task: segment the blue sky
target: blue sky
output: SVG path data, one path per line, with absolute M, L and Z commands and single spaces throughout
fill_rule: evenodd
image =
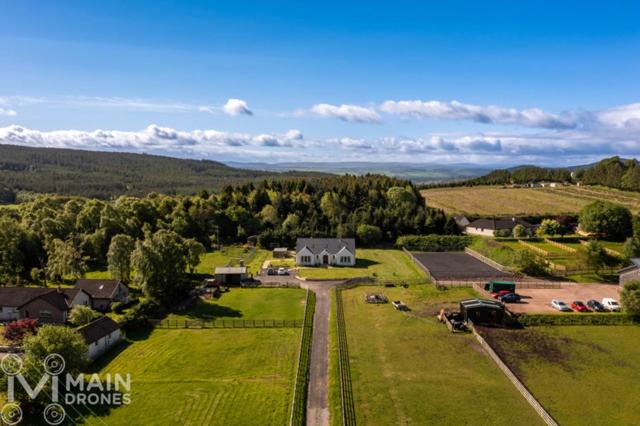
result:
M 563 165 L 589 161 L 610 155 L 632 156 L 640 151 L 640 2 L 587 2 L 583 1 L 479 2 L 253 2 L 79 1 L 41 2 L 0 0 L 0 143 L 157 153 L 185 157 L 243 161 L 404 161 L 434 163 L 474 163 L 490 165 L 528 163 Z

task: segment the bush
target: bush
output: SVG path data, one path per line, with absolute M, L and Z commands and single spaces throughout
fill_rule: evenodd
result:
M 627 325 L 640 323 L 640 317 L 638 316 L 615 313 L 580 313 L 568 314 L 525 314 L 518 317 L 518 322 L 523 325 L 528 326 L 567 325 Z
M 512 232 L 511 230 L 507 229 L 499 229 L 494 231 L 494 236 L 496 237 L 503 238 L 510 237 Z
M 112 302 L 111 309 L 112 311 L 118 314 L 121 314 L 125 308 L 125 307 L 124 303 L 120 302 L 114 302 L 113 304 Z
M 5 326 L 3 335 L 5 339 L 12 343 L 16 345 L 20 345 L 25 337 L 29 335 L 35 335 L 37 331 L 38 325 L 38 321 L 35 319 L 31 319 L 27 318 L 20 320 L 14 321 L 9 323 Z
M 91 322 L 100 316 L 100 314 L 89 307 L 84 305 L 77 305 L 72 308 L 69 317 L 69 322 L 74 325 L 78 327 L 85 325 Z
M 579 215 L 580 226 L 584 231 L 616 238 L 623 238 L 632 234 L 632 216 L 630 210 L 624 207 L 607 201 L 596 201 L 582 208 Z
M 640 315 L 640 280 L 636 280 L 627 282 L 623 285 L 620 296 L 622 305 L 626 313 L 633 315 Z
M 144 300 L 131 309 L 128 313 L 125 314 L 122 320 L 121 325 L 126 331 L 137 330 L 147 327 L 150 323 L 149 320 L 153 318 L 161 318 L 167 313 L 160 305 L 150 300 Z
M 529 275 L 535 276 L 546 275 L 548 271 L 549 264 L 543 259 L 527 250 L 515 251 L 513 262 L 520 272 Z
M 461 251 L 472 243 L 473 239 L 469 236 L 443 235 L 433 235 L 412 235 L 399 237 L 396 242 L 396 247 L 400 248 L 404 247 L 409 250 L 428 251 Z
M 527 228 L 520 224 L 518 224 L 513 228 L 512 235 L 515 238 L 525 238 L 530 236 L 531 234 Z
M 364 245 L 373 245 L 377 243 L 381 240 L 382 236 L 382 232 L 378 226 L 369 225 L 365 224 L 358 225 L 356 233 L 360 243 Z

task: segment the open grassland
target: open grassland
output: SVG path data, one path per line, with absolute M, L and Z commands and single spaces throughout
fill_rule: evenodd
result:
M 357 420 L 358 424 L 377 425 L 406 424 L 463 424 L 524 425 L 541 424 L 536 414 L 508 380 L 485 354 L 473 336 L 469 334 L 453 334 L 434 317 L 442 306 L 455 307 L 458 300 L 475 296 L 471 290 L 463 288 L 440 291 L 428 285 L 401 288 L 359 287 L 343 292 L 343 297 Z M 381 291 L 391 300 L 403 300 L 412 311 L 405 313 L 394 310 L 390 304 L 372 305 L 364 303 L 364 294 Z
M 626 206 L 635 212 L 640 211 L 640 193 L 626 192 L 600 187 L 577 187 L 573 186 L 553 188 L 504 188 L 500 186 L 479 186 L 475 187 L 462 187 L 426 189 L 421 192 L 428 206 L 440 208 L 449 213 L 457 213 L 500 216 L 507 215 L 531 215 L 576 213 L 587 204 L 597 200 L 606 200 Z
M 147 339 L 130 341 L 128 346 L 98 372 L 102 375 L 109 373 L 131 374 L 131 404 L 89 418 L 86 423 L 92 425 L 227 425 L 231 424 L 254 425 L 280 425 L 288 423 L 296 370 L 300 333 L 299 329 L 234 329 L 230 330 L 154 330 Z
M 640 416 L 640 359 L 640 326 L 551 326 L 547 327 L 530 327 L 525 330 L 489 330 L 488 338 L 494 348 L 521 379 L 538 400 L 559 423 L 565 425 L 597 424 L 636 425 Z
M 258 274 L 263 262 L 271 255 L 269 251 L 261 249 L 253 249 L 237 246 L 229 246 L 220 251 L 209 252 L 203 255 L 200 263 L 197 267 L 195 272 L 199 274 L 213 275 L 215 267 L 234 266 L 238 266 L 242 258 L 248 269 L 249 273 Z
M 282 320 L 303 320 L 306 296 L 306 291 L 301 289 L 287 288 L 251 288 L 247 289 L 233 288 L 228 292 L 224 293 L 217 299 L 199 300 L 195 306 L 184 312 L 171 314 L 166 318 L 170 320 L 211 320 L 215 319 Z
M 358 277 L 369 277 L 381 280 L 391 280 L 396 281 L 405 280 L 412 283 L 423 282 L 427 281 L 425 274 L 419 269 L 403 251 L 390 249 L 357 249 L 356 255 L 357 261 L 355 267 L 323 267 L 301 268 L 298 273 L 299 276 L 311 279 L 346 279 Z

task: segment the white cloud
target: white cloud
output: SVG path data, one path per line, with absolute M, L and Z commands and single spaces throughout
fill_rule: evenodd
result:
M 353 105 L 343 104 L 339 106 L 327 104 L 318 104 L 311 107 L 311 112 L 319 116 L 337 118 L 349 122 L 372 123 L 378 123 L 382 122 L 382 119 L 376 111 L 370 108 Z
M 246 102 L 240 99 L 230 98 L 223 107 L 223 111 L 227 114 L 232 116 L 241 115 L 248 115 L 250 116 L 254 114 L 249 108 Z
M 13 117 L 17 115 L 17 113 L 16 111 L 12 109 L 0 108 L 0 116 L 4 115 L 6 116 Z
M 408 101 L 400 101 L 388 100 L 379 106 L 380 111 L 394 115 L 418 118 L 429 118 L 459 120 L 468 120 L 483 123 L 506 124 L 514 124 L 528 127 L 554 129 L 562 129 L 575 128 L 578 124 L 575 114 L 568 114 L 558 115 L 549 113 L 537 108 L 520 110 L 495 106 L 480 106 L 453 101 L 449 102 L 412 100 Z
M 304 139 L 303 135 L 299 130 L 295 129 L 292 129 L 287 132 L 286 131 L 285 137 L 290 140 L 302 140 Z

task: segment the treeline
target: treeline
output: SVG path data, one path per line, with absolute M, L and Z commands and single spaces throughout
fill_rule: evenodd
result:
M 578 168 L 573 172 L 567 168 L 548 168 L 532 166 L 525 166 L 512 169 L 503 169 L 495 170 L 484 176 L 457 182 L 423 186 L 422 188 L 470 186 L 489 185 L 503 185 L 516 184 L 520 185 L 539 182 L 561 182 L 580 183 L 588 185 L 600 185 L 623 190 L 640 191 L 640 166 L 636 159 L 623 160 L 618 157 L 611 157 L 590 166 Z
M 416 188 L 410 182 L 379 175 L 368 175 L 361 177 L 350 176 L 280 181 L 263 181 L 259 183 L 224 187 L 221 191 L 210 194 L 204 191 L 195 196 L 171 196 L 153 193 L 143 198 L 122 196 L 112 201 L 62 196 L 42 196 L 11 209 L 0 209 L 0 279 L 2 284 L 14 281 L 19 277 L 24 280 L 55 279 L 70 275 L 80 275 L 85 269 L 104 269 L 110 257 L 125 261 L 134 247 L 154 260 L 134 269 L 148 269 L 148 275 L 161 267 L 148 264 L 165 265 L 159 246 L 172 247 L 172 252 L 183 246 L 185 257 L 216 245 L 217 240 L 223 243 L 245 243 L 249 240 L 267 248 L 273 245 L 293 246 L 296 237 L 356 237 L 361 245 L 394 242 L 400 234 L 458 233 L 455 221 L 440 210 L 427 208 Z M 188 259 L 170 264 L 183 269 L 194 263 Z M 119 247 L 110 247 L 117 236 Z
M 159 192 L 169 194 L 194 194 L 202 188 L 219 189 L 226 185 L 234 185 L 267 178 L 281 178 L 327 176 L 326 174 L 310 172 L 268 172 L 248 170 L 229 167 L 216 161 L 200 160 L 190 160 L 143 154 L 98 152 L 64 149 L 22 147 L 9 145 L 0 145 L 0 203 L 15 200 L 15 193 L 23 191 L 29 192 L 84 196 L 84 197 L 105 199 L 121 195 L 143 196 L 151 192 Z

